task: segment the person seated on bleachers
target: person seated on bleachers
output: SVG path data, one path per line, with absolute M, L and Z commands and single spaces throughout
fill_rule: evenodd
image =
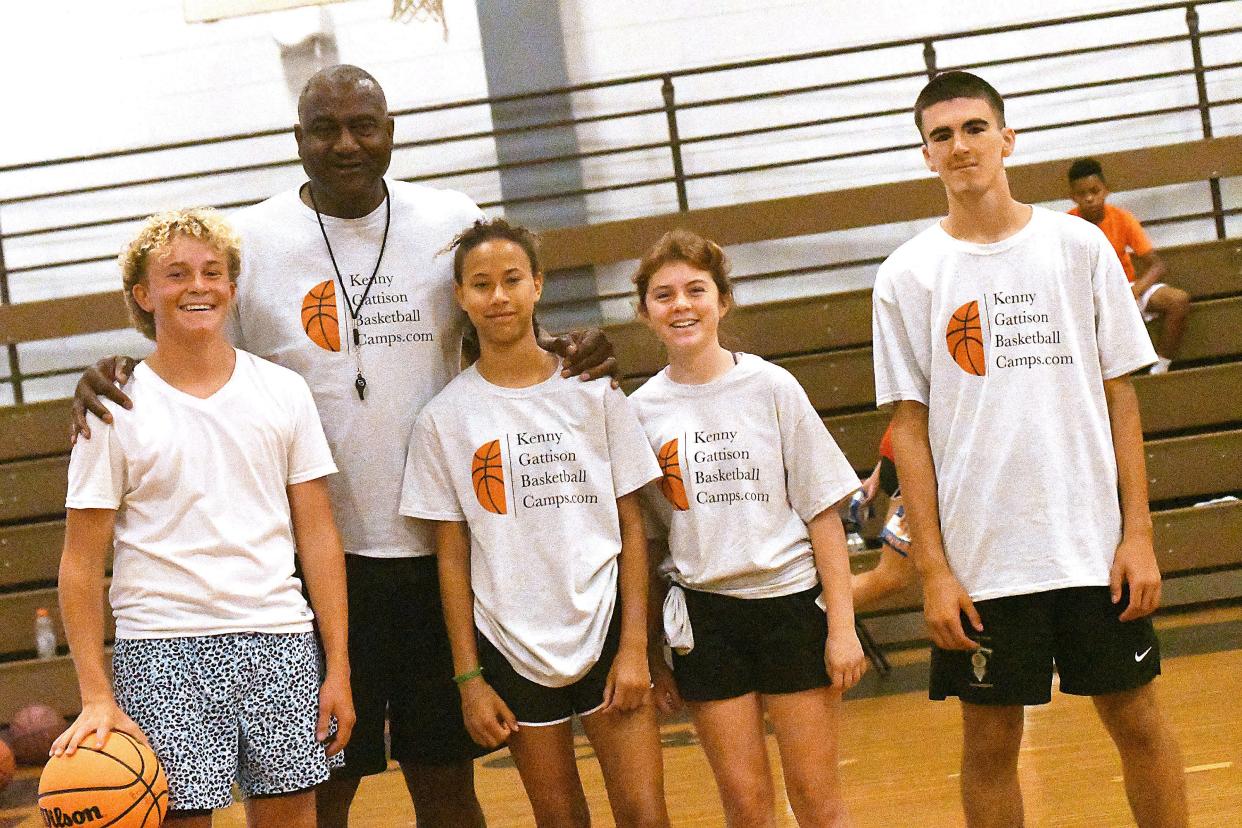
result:
M 1100 163 L 1091 157 L 1073 162 L 1068 173 L 1071 196 L 1076 206 L 1068 212 L 1096 224 L 1103 231 L 1118 255 L 1144 319 L 1147 323 L 1162 315 L 1161 334 L 1156 347 L 1158 361 L 1150 370 L 1151 374 L 1166 373 L 1177 355 L 1189 310 L 1190 297 L 1186 292 L 1161 282 L 1169 270 L 1156 252 L 1137 218 L 1125 209 L 1105 203 L 1110 192 L 1103 175 Z M 1137 277 L 1133 259 L 1145 268 L 1141 276 Z
M 863 504 L 870 504 L 881 491 L 889 497 L 885 523 L 879 538 L 882 543 L 879 561 L 873 569 L 852 576 L 852 596 L 856 612 L 881 599 L 906 588 L 914 579 L 914 569 L 909 557 L 910 537 L 906 524 L 892 448 L 890 423 L 879 444 L 879 460 L 871 475 L 864 481 L 861 488 L 864 494 Z

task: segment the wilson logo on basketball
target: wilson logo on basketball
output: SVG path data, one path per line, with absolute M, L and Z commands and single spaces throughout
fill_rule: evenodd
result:
M 320 348 L 334 352 L 340 352 L 339 322 L 337 317 L 336 286 L 332 280 L 327 280 L 313 286 L 305 296 L 302 304 L 301 315 L 302 326 L 307 336 Z
M 690 508 L 684 486 L 679 458 L 679 440 L 675 438 L 662 445 L 657 455 L 662 475 L 658 485 L 661 492 L 677 511 L 686 511 Z
M 502 458 L 499 440 L 493 440 L 484 444 L 474 453 L 472 461 L 472 481 L 477 500 L 484 509 L 494 514 L 501 515 L 507 514 L 506 496 L 502 463 Z
M 946 330 L 946 342 L 949 354 L 963 371 L 975 376 L 984 376 L 986 372 L 986 362 L 979 311 L 977 301 L 973 300 L 962 305 L 954 311 Z
M 167 779 L 153 752 L 128 734 L 112 730 L 101 747 L 83 742 L 73 755 L 65 754 L 49 758 L 39 779 L 38 804 L 43 823 L 50 828 L 96 824 L 120 828 L 159 828 L 167 811 L 168 803 Z
M 50 810 L 41 809 L 40 813 L 46 826 L 53 828 L 62 828 L 62 826 L 73 826 L 86 824 L 104 818 L 100 808 L 94 806 L 87 808 L 67 813 L 58 808 L 54 808 Z

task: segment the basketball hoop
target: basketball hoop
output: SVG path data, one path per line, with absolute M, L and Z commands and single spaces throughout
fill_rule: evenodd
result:
M 408 23 L 412 21 L 426 22 L 433 21 L 439 22 L 442 28 L 444 39 L 448 40 L 448 30 L 443 7 L 443 0 L 393 0 L 393 9 L 391 19 L 397 22 Z

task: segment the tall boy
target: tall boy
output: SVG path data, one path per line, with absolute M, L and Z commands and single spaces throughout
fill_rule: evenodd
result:
M 354 718 L 349 686 L 343 552 L 330 509 L 325 477 L 336 470 L 308 388 L 299 375 L 230 346 L 224 330 L 234 300 L 240 259 L 238 243 L 229 226 L 209 210 L 188 210 L 153 216 L 120 256 L 126 300 L 137 328 L 157 343 L 153 354 L 136 367 L 125 391 L 135 404 L 131 411 L 109 402 L 113 423 L 94 422 L 95 439 L 78 441 L 71 457 L 60 593 L 66 631 L 78 673 L 84 711 L 52 748 L 70 754 L 94 733 L 101 743 L 109 728 L 125 731 L 149 742 L 166 770 L 171 824 L 209 827 L 212 809 L 229 806 L 234 780 L 246 796 L 248 824 L 312 827 L 315 823 L 314 787 L 328 778 L 328 758 L 347 743 Z M 113 687 L 109 685 L 103 659 L 102 589 L 105 559 L 116 542 L 110 598 L 116 622 Z M 316 614 L 312 614 L 294 574 L 295 547 Z M 316 616 L 327 663 L 322 686 L 312 620 Z M 332 715 L 339 729 L 328 734 Z
M 1069 213 L 1087 220 L 1099 227 L 1115 250 L 1131 286 L 1131 291 L 1146 322 L 1162 316 L 1160 342 L 1157 348 L 1158 359 L 1149 372 L 1155 374 L 1167 372 L 1179 349 L 1190 307 L 1190 297 L 1186 292 L 1163 283 L 1168 270 L 1136 217 L 1123 208 L 1106 203 L 1110 193 L 1099 162 L 1091 157 L 1074 161 L 1068 172 L 1068 181 L 1074 206 Z M 1142 276 L 1136 276 L 1134 259 L 1144 268 Z
M 924 583 L 926 617 L 933 644 L 930 696 L 960 698 L 963 718 L 962 798 L 968 826 L 1020 826 L 1024 818 L 1016 765 L 1023 732 L 1023 705 L 1048 703 L 1054 663 L 1063 692 L 1089 696 L 1120 752 L 1130 807 L 1139 826 L 1184 826 L 1186 807 L 1179 748 L 1158 707 L 1151 681 L 1159 672 L 1158 646 L 1148 615 L 1159 605 L 1160 577 L 1152 545 L 1139 412 L 1129 375 L 1155 359 L 1116 256 L 1096 228 L 1067 216 L 1020 203 L 1011 196 L 1003 162 L 1014 150 L 1015 132 L 1004 125 L 1003 102 L 990 84 L 966 72 L 940 74 L 920 94 L 914 108 L 927 166 L 942 179 L 948 200 L 948 216 L 898 249 L 881 267 L 874 290 L 875 366 L 878 405 L 894 404 L 893 442 L 913 540 L 912 553 Z

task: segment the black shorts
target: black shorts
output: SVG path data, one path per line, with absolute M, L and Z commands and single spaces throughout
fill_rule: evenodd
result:
M 965 633 L 981 645 L 975 652 L 932 649 L 929 697 L 938 701 L 954 695 L 969 703 L 988 705 L 1033 705 L 1049 703 L 1054 663 L 1063 693 L 1091 696 L 1130 690 L 1147 684 L 1160 673 L 1159 645 L 1149 616 L 1124 623 L 1118 619 L 1130 599 L 1126 591 L 1117 605 L 1113 605 L 1108 587 L 1079 587 L 975 602 L 985 632 L 976 634 L 963 615 Z
M 890 498 L 896 495 L 899 485 L 898 475 L 894 461 L 886 457 L 881 457 L 879 462 L 880 468 L 880 474 L 879 479 L 880 489 Z
M 522 726 L 543 726 L 557 724 L 570 720 L 574 715 L 584 716 L 594 712 L 602 706 L 608 676 L 619 648 L 620 632 L 620 605 L 617 601 L 599 659 L 584 676 L 571 684 L 559 687 L 548 687 L 532 681 L 516 672 L 503 654 L 482 634 L 477 635 L 480 662 L 486 680 L 506 704 Z
M 386 770 L 385 719 L 389 719 L 392 758 L 402 763 L 438 765 L 465 762 L 489 752 L 470 739 L 462 718 L 460 698 L 453 681 L 452 657 L 441 608 L 436 559 L 431 556 L 391 559 L 346 555 L 349 624 L 349 650 L 352 693 L 357 719 L 347 750 L 343 775 L 362 776 Z
M 798 692 L 831 684 L 824 661 L 827 636 L 826 613 L 815 603 L 821 591 L 819 587 L 785 596 L 749 599 L 685 589 L 686 604 L 695 647 L 685 655 L 673 653 L 673 672 L 681 696 L 688 701 L 711 701 L 733 698 L 753 692 L 775 694 Z

